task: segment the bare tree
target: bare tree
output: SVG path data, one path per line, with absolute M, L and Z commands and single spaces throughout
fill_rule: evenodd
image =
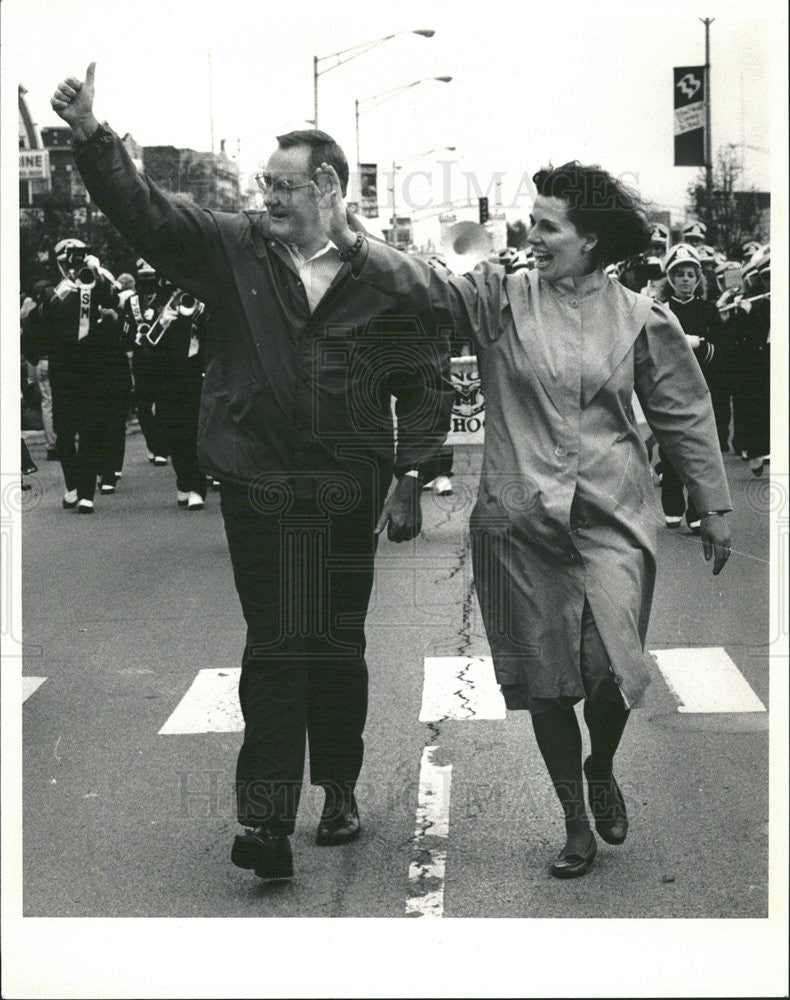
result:
M 705 170 L 701 169 L 698 175 L 687 188 L 689 212 L 697 218 L 706 222 L 708 229 L 708 242 L 718 247 L 730 258 L 739 258 L 743 243 L 748 240 L 761 237 L 763 227 L 761 213 L 760 194 L 753 185 L 747 188 L 742 183 L 743 169 L 736 146 L 730 144 L 719 148 L 713 170 L 713 180 L 710 203 L 707 196 Z

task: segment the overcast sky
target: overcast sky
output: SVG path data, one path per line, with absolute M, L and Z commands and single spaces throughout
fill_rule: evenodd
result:
M 59 123 L 48 102 L 57 80 L 70 73 L 81 75 L 91 57 L 98 61 L 96 111 L 121 133 L 128 131 L 143 145 L 168 144 L 204 149 L 210 147 L 209 50 L 211 54 L 215 144 L 223 137 L 234 156 L 240 143 L 242 168 L 247 175 L 270 153 L 275 133 L 304 124 L 313 114 L 312 59 L 391 33 L 420 28 L 435 29 L 433 39 L 406 33 L 319 77 L 319 122 L 355 157 L 354 102 L 425 77 L 452 75 L 452 83 L 425 82 L 360 116 L 361 158 L 389 172 L 393 160 L 409 160 L 408 171 L 430 170 L 433 178 L 414 177 L 408 190 L 399 187 L 399 204 L 408 193 L 415 203 L 441 199 L 447 193 L 458 199 L 476 184 L 485 194 L 496 171 L 503 171 L 502 194 L 511 219 L 526 214 L 520 178 L 547 162 L 577 157 L 632 176 L 646 197 L 680 212 L 693 169 L 672 166 L 672 66 L 704 63 L 704 29 L 697 15 L 718 15 L 711 29 L 712 96 L 714 148 L 724 143 L 742 143 L 747 182 L 769 188 L 769 100 L 771 23 L 765 16 L 780 8 L 750 4 L 751 19 L 729 17 L 744 4 L 713 3 L 701 12 L 692 4 L 650 4 L 661 16 L 639 15 L 648 5 L 605 6 L 606 15 L 593 19 L 576 16 L 581 4 L 496 3 L 464 5 L 446 0 L 403 0 L 389 4 L 353 1 L 342 4 L 279 1 L 265 5 L 244 0 L 211 3 L 176 0 L 11 0 L 19 19 L 13 33 L 19 80 L 27 88 L 30 111 L 40 126 Z M 427 149 L 456 146 L 456 151 L 439 154 L 454 164 L 441 170 L 434 155 L 418 159 Z M 382 201 L 388 182 L 384 176 L 379 184 Z

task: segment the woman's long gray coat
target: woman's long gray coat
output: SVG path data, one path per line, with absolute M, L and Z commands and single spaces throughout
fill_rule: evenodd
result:
M 422 311 L 429 308 L 438 322 L 453 323 L 457 336 L 475 338 L 486 405 L 484 460 L 477 503 L 471 517 L 476 584 L 499 684 L 525 683 L 532 697 L 584 696 L 579 668 L 581 613 L 586 596 L 627 703 L 636 705 L 649 681 L 644 648 L 655 578 L 655 513 L 650 462 L 631 404 L 635 392 L 655 436 L 686 483 L 699 511 L 730 509 L 731 505 L 708 389 L 679 324 L 666 307 L 629 290 L 599 270 L 587 276 L 548 283 L 535 271 L 507 275 L 500 266 L 484 264 L 460 278 L 372 242 L 357 276 Z

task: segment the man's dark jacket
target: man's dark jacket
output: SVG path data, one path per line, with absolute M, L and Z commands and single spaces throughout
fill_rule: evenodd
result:
M 269 473 L 292 475 L 309 490 L 329 475 L 353 473 L 363 490 L 388 484 L 392 476 L 434 459 L 448 430 L 453 398 L 447 336 L 403 311 L 391 297 L 356 281 L 346 263 L 312 314 L 298 273 L 286 247 L 268 236 L 265 212 L 226 213 L 203 210 L 183 199 L 171 199 L 136 169 L 118 136 L 103 124 L 86 143 L 75 143 L 76 161 L 91 196 L 114 225 L 157 271 L 207 304 L 211 318 L 206 346 L 206 372 L 200 409 L 198 451 L 201 469 L 221 481 L 245 484 L 266 479 Z M 396 396 L 398 439 L 395 450 L 390 396 Z

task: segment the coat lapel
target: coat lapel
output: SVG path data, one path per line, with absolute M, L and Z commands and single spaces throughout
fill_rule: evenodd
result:
M 608 279 L 596 293 L 594 330 L 598 335 L 585 338 L 586 350 L 583 358 L 581 392 L 581 407 L 586 407 L 609 379 L 631 349 L 634 342 L 644 326 L 652 308 L 652 299 L 630 291 L 616 281 Z M 600 349 L 604 337 L 612 340 L 609 351 Z
M 546 332 L 540 316 L 540 304 L 537 290 L 538 276 L 536 272 L 523 270 L 507 276 L 506 283 L 507 299 L 511 309 L 515 330 L 529 362 L 538 380 L 557 411 L 562 413 L 563 407 L 562 398 L 563 394 L 557 378 L 553 376 L 547 364 L 548 346 L 545 342 Z

